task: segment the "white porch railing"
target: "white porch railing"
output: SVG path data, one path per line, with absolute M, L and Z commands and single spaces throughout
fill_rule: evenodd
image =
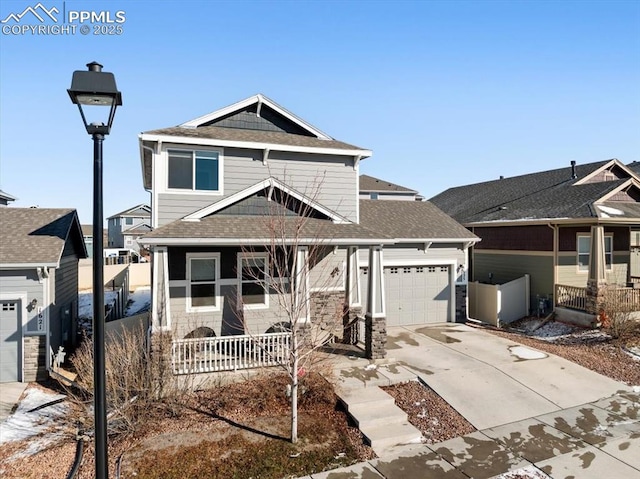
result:
M 172 340 L 172 368 L 174 374 L 204 373 L 237 370 L 273 366 L 283 364 L 289 359 L 291 333 L 287 332 L 253 335 L 242 335 L 215 337 L 180 339 Z
M 578 287 L 566 285 L 556 284 L 555 291 L 555 302 L 557 307 L 558 306 L 587 312 L 586 299 L 586 287 Z

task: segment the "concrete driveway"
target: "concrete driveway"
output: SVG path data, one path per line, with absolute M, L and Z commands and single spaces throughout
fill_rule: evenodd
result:
M 485 429 L 576 406 L 608 397 L 622 390 L 629 390 L 629 386 L 589 370 L 562 358 L 530 349 L 477 328 L 459 324 L 445 324 L 436 326 L 418 327 L 393 327 L 388 329 L 388 356 L 415 372 L 418 376 L 478 429 Z

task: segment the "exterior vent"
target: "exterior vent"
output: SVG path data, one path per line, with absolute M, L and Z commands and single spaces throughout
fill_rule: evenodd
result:
M 576 162 L 575 160 L 571 160 L 570 164 L 571 164 L 572 171 L 572 175 L 571 178 L 573 179 L 577 179 L 578 177 L 576 171 Z

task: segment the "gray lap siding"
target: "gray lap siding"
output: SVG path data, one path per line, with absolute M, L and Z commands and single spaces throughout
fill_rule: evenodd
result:
M 288 322 L 287 310 L 282 307 L 281 302 L 291 300 L 271 287 L 269 294 L 269 307 L 262 309 L 247 309 L 238 313 L 237 302 L 237 258 L 239 253 L 249 253 L 238 247 L 214 247 L 206 248 L 184 247 L 169 247 L 168 251 L 169 299 L 172 328 L 176 337 L 181 338 L 198 327 L 209 327 L 218 335 L 241 334 L 246 330 L 252 333 L 263 333 L 276 322 Z M 216 311 L 196 312 L 187 312 L 187 293 L 188 289 L 186 271 L 187 253 L 220 253 L 220 304 Z M 344 298 L 343 272 L 342 268 L 346 252 L 340 249 L 336 255 L 329 248 L 319 256 L 310 273 L 310 286 L 312 297 L 318 290 L 331 292 Z M 289 288 L 287 279 L 282 283 L 285 291 Z M 318 311 L 318 305 L 313 305 L 314 311 Z M 274 281 L 280 281 L 277 277 Z
M 157 203 L 158 219 L 157 227 L 174 221 L 225 198 L 270 177 L 274 177 L 303 194 L 307 195 L 321 204 L 353 221 L 357 220 L 357 200 L 355 192 L 357 187 L 358 175 L 353 166 L 353 158 L 339 156 L 303 154 L 291 152 L 270 152 L 266 166 L 262 160 L 263 151 L 231 148 L 225 148 L 224 152 L 223 171 L 223 195 L 205 194 L 158 193 Z M 167 181 L 163 177 L 158 181 Z M 178 148 L 189 148 L 183 145 Z M 171 145 L 164 148 L 172 149 Z

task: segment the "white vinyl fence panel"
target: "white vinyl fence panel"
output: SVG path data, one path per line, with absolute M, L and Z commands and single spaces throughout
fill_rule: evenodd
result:
M 530 283 L 529 274 L 520 278 L 501 285 L 493 285 L 476 282 L 469 283 L 469 317 L 497 326 L 510 323 L 528 315 L 530 307 Z

